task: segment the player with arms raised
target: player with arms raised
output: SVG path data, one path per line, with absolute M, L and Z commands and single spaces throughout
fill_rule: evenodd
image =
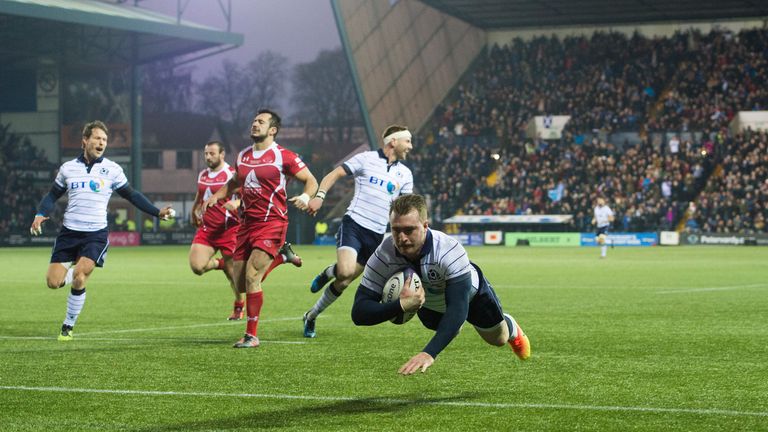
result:
M 71 281 L 71 291 L 67 301 L 67 312 L 58 337 L 58 341 L 71 341 L 73 337 L 73 328 L 85 302 L 86 296 L 86 283 L 94 268 L 103 266 L 109 244 L 108 238 L 107 207 L 112 193 L 116 192 L 145 213 L 163 219 L 176 215 L 170 206 L 159 210 L 140 192 L 131 188 L 121 166 L 103 156 L 107 146 L 108 129 L 102 121 L 94 121 L 85 125 L 82 134 L 83 153 L 77 158 L 64 163 L 60 168 L 50 192 L 43 198 L 30 228 L 32 235 L 39 235 L 42 231 L 42 223 L 48 220 L 56 200 L 68 193 L 68 204 L 64 214 L 63 225 L 54 244 L 46 279 L 48 288 L 59 289 Z M 67 269 L 66 262 L 74 262 L 73 267 Z
M 236 161 L 236 173 L 226 185 L 213 194 L 204 204 L 206 211 L 239 189 L 242 201 L 243 215 L 237 237 L 237 244 L 233 259 L 234 278 L 237 290 L 246 294 L 246 308 L 247 322 L 245 336 L 234 344 L 234 348 L 249 348 L 258 347 L 260 343 L 257 333 L 259 316 L 263 301 L 262 281 L 267 274 L 284 260 L 279 251 L 285 241 L 288 224 L 288 201 L 301 210 L 307 211 L 310 194 L 314 195 L 318 185 L 315 178 L 298 155 L 280 146 L 275 140 L 281 126 L 281 119 L 274 111 L 260 110 L 252 122 L 251 135 L 254 144 L 240 152 Z M 293 177 L 304 183 L 303 193 L 288 200 L 286 190 L 288 177 Z
M 357 291 L 352 311 L 352 319 L 356 325 L 375 325 L 391 319 L 404 312 L 416 312 L 423 325 L 436 332 L 421 352 L 415 355 L 399 369 L 399 373 L 409 375 L 419 371 L 424 372 L 433 364 L 436 357 L 455 337 L 465 321 L 473 325 L 480 336 L 489 344 L 499 346 L 509 344 L 516 355 L 524 361 L 530 357 L 530 344 L 528 338 L 512 316 L 504 312 L 496 294 L 478 266 L 470 262 L 466 252 L 457 240 L 441 232 L 428 227 L 426 202 L 421 195 L 405 195 L 394 201 L 389 214 L 392 236 L 385 239 L 367 262 L 361 283 Z M 424 289 L 416 290 L 410 287 L 410 277 L 406 280 L 398 302 L 380 303 L 384 286 L 389 276 L 407 267 L 413 268 L 419 275 Z

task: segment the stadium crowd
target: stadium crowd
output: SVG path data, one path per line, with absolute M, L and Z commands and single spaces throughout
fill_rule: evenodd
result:
M 408 163 L 413 170 L 419 191 L 429 195 L 432 216 L 437 223 L 455 214 L 573 214 L 570 230 L 589 231 L 595 197 L 605 196 L 617 215 L 614 229 L 625 231 L 672 229 L 685 222 L 688 228 L 714 232 L 766 232 L 766 134 L 751 133 L 731 137 L 727 128 L 738 110 L 768 110 L 768 29 L 746 30 L 736 34 L 719 28 L 705 34 L 693 29 L 667 37 L 648 38 L 638 34 L 596 33 L 589 37 L 538 37 L 528 41 L 517 39 L 504 46 L 494 45 L 457 88 L 453 96 L 436 108 L 432 131 L 416 145 Z M 24 231 L 47 182 L 35 181 L 36 171 L 53 169 L 41 152 L 3 127 L 1 131 L 0 180 L 4 198 L 0 211 L 0 234 Z M 526 137 L 527 127 L 534 115 L 571 115 L 561 139 L 548 141 Z M 641 141 L 632 143 L 611 140 L 621 132 L 634 133 Z M 652 133 L 665 137 L 659 143 L 650 138 Z
M 10 132 L 10 125 L 0 125 L 0 192 L 2 196 L 2 205 L 0 205 L 0 235 L 28 233 L 29 226 L 31 219 L 35 214 L 37 205 L 40 198 L 50 186 L 50 179 L 54 174 L 55 167 L 49 162 L 42 151 L 30 143 L 29 139 L 17 134 Z M 38 172 L 47 173 L 43 182 L 36 176 Z
M 517 39 L 509 45 L 491 47 L 487 61 L 473 72 L 467 80 L 458 86 L 457 97 L 438 108 L 437 117 L 438 126 L 459 135 L 495 135 L 504 139 L 514 139 L 524 132 L 530 119 L 536 115 L 567 113 L 572 116 L 568 127 L 575 131 L 589 131 L 599 129 L 609 131 L 638 130 L 656 97 L 656 93 L 673 74 L 672 66 L 685 49 L 685 38 L 683 34 L 667 39 L 647 39 L 638 35 L 630 37 L 617 33 L 597 33 L 590 37 L 568 37 L 562 40 L 555 37 L 539 37 L 527 42 Z
M 690 201 L 702 200 L 697 212 L 688 222 L 688 228 L 724 232 L 746 231 L 765 232 L 765 141 L 760 134 L 747 139 L 730 136 L 727 127 L 736 111 L 768 108 L 768 74 L 768 30 L 749 30 L 737 34 L 717 29 L 705 35 L 692 31 L 662 38 L 596 33 L 592 37 L 519 39 L 504 47 L 493 46 L 486 59 L 457 87 L 456 96 L 436 109 L 433 134 L 438 143 L 415 149 L 412 166 L 424 189 L 432 196 L 433 213 L 443 218 L 456 214 L 573 214 L 572 231 L 589 231 L 595 197 L 606 196 L 617 215 L 614 230 L 647 231 L 674 229 L 686 220 Z M 561 140 L 548 141 L 526 138 L 526 127 L 535 115 L 572 115 Z M 642 140 L 637 144 L 609 142 L 613 132 L 635 132 Z M 653 143 L 647 132 L 663 132 L 663 142 Z
M 768 30 L 749 30 L 735 35 L 729 31 L 714 31 L 707 34 L 691 31 L 687 37 L 689 48 L 681 58 L 668 91 L 662 98 L 658 115 L 650 119 L 647 125 L 648 130 L 716 130 L 729 124 L 738 111 L 768 109 Z
M 768 218 L 768 134 L 764 131 L 760 133 L 747 133 L 736 137 L 730 141 L 720 168 L 710 179 L 706 187 L 699 197 L 698 204 L 692 217 L 694 221 L 691 225 L 705 232 L 732 233 L 742 232 L 749 233 L 757 233 L 766 232 L 766 220 Z

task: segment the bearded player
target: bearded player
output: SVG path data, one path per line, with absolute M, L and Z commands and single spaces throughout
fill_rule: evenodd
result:
M 208 168 L 199 173 L 197 181 L 197 190 L 191 215 L 192 224 L 198 228 L 189 253 L 189 264 L 194 274 L 201 275 L 212 270 L 222 270 L 226 277 L 234 295 L 233 313 L 227 319 L 232 320 L 240 320 L 244 317 L 245 296 L 236 289 L 233 278 L 233 263 L 232 258 L 237 241 L 236 237 L 240 222 L 238 213 L 241 201 L 236 193 L 222 200 L 203 214 L 201 208 L 204 201 L 226 184 L 235 174 L 235 169 L 226 162 L 224 145 L 218 141 L 211 141 L 205 145 L 204 152 L 205 161 Z M 287 242 L 280 251 L 285 262 L 291 262 L 297 266 L 301 266 L 301 258 L 294 254 Z M 222 258 L 214 257 L 217 251 L 221 252 Z
M 241 151 L 236 160 L 236 175 L 204 202 L 205 211 L 215 206 L 221 200 L 229 196 L 239 188 L 242 201 L 242 217 L 237 236 L 237 243 L 233 259 L 233 276 L 238 293 L 245 293 L 247 322 L 245 336 L 234 344 L 234 348 L 254 348 L 260 345 L 257 331 L 260 313 L 263 303 L 262 281 L 271 270 L 284 261 L 279 251 L 285 241 L 288 224 L 288 201 L 301 210 L 307 212 L 309 200 L 317 190 L 318 182 L 298 155 L 278 144 L 275 140 L 281 125 L 281 120 L 278 114 L 270 110 L 260 110 L 250 126 L 253 145 Z M 304 183 L 303 193 L 288 200 L 286 190 L 287 180 L 291 177 Z

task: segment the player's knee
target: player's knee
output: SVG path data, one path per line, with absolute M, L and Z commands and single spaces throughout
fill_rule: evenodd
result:
M 504 335 L 499 335 L 498 337 L 488 342 L 492 345 L 499 347 L 504 346 L 508 341 L 507 339 L 502 336 Z
M 205 271 L 204 267 L 199 265 L 195 263 L 190 263 L 190 267 L 193 273 L 199 276 L 200 275 L 204 275 Z
M 46 283 L 48 288 L 51 289 L 57 289 L 62 287 L 64 283 L 64 281 L 62 278 L 61 280 L 55 279 L 50 276 L 46 278 Z
M 491 345 L 499 347 L 505 345 L 508 341 L 509 333 L 503 329 L 499 327 L 495 329 L 482 329 L 475 327 L 476 330 L 480 335 L 484 341 Z
M 352 280 L 351 278 L 347 278 L 343 279 L 339 278 L 332 282 L 332 284 L 334 288 L 338 293 L 342 292 L 351 284 Z
M 337 267 L 336 274 L 336 278 L 338 283 L 343 285 L 345 287 L 349 285 L 352 282 L 356 275 L 355 274 L 354 269 L 346 269 Z
M 81 272 L 77 272 L 77 270 L 74 274 L 72 285 L 74 289 L 74 287 L 84 287 L 88 277 L 88 274 Z

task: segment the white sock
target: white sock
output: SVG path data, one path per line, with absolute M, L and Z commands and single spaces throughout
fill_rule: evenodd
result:
M 63 286 L 65 286 L 71 284 L 73 280 L 74 266 L 68 269 L 66 273 Z
M 328 307 L 335 301 L 340 297 L 332 291 L 333 284 L 330 284 L 324 291 L 321 297 L 317 301 L 315 305 L 308 311 L 307 316 L 308 320 L 313 320 Z
M 509 331 L 510 337 L 509 335 L 509 340 L 512 340 L 517 337 L 518 333 L 518 327 L 516 322 L 512 316 L 510 314 L 504 313 L 505 320 L 507 324 Z
M 336 265 L 334 264 L 329 266 L 324 270 L 325 275 L 330 278 L 335 278 L 335 269 Z
M 68 297 L 67 302 L 67 311 L 65 319 L 64 324 L 74 328 L 77 319 L 82 309 L 86 299 L 86 293 L 84 287 L 81 291 L 77 291 L 79 294 L 75 294 L 76 290 L 72 289 Z
M 607 250 L 607 245 L 603 245 L 601 248 L 601 256 L 604 257 L 606 256 Z

